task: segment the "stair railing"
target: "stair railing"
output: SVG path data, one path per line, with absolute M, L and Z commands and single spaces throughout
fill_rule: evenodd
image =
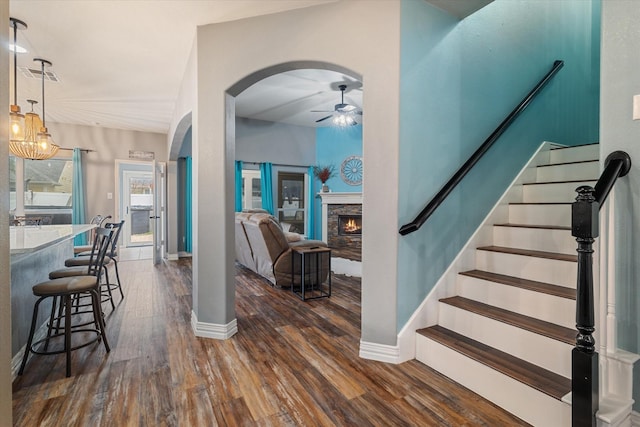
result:
M 593 242 L 599 234 L 599 211 L 618 178 L 627 175 L 631 166 L 631 160 L 628 154 L 622 151 L 615 151 L 606 158 L 604 170 L 594 187 L 581 186 L 576 189 L 578 195 L 572 206 L 572 236 L 576 237 L 578 257 L 576 311 L 576 344 L 572 352 L 572 427 L 596 426 L 596 415 L 599 403 L 598 354 L 595 350 L 595 340 L 592 335 L 595 330 L 593 275 Z
M 459 183 L 482 157 L 511 124 L 526 108 L 530 103 L 540 92 L 557 72 L 563 67 L 564 62 L 560 60 L 556 60 L 551 69 L 543 78 L 527 95 L 493 132 L 461 167 L 456 172 L 416 217 L 414 220 L 402 226 L 399 231 L 402 236 L 413 232 L 419 229 Z

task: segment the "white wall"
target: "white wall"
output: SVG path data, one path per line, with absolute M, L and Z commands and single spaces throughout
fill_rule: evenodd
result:
M 214 325 L 227 325 L 235 319 L 234 303 L 233 164 L 235 158 L 234 111 L 233 100 L 227 93 L 236 95 L 256 80 L 250 78 L 235 86 L 242 79 L 258 71 L 281 64 L 305 61 L 319 61 L 335 65 L 335 69 L 347 69 L 362 79 L 365 88 L 364 109 L 363 157 L 369 171 L 385 172 L 365 174 L 363 208 L 366 212 L 364 228 L 377 231 L 367 235 L 363 242 L 362 340 L 392 346 L 396 344 L 396 296 L 398 221 L 397 217 L 399 88 L 400 5 L 398 1 L 379 1 L 354 0 L 237 21 L 199 27 L 197 39 L 197 101 L 192 110 L 194 173 L 194 251 L 193 274 L 194 298 L 193 307 L 197 320 Z M 179 106 L 192 96 L 187 84 L 178 101 Z M 174 117 L 174 123 L 178 123 L 186 112 L 178 111 Z M 191 76 L 193 71 L 187 70 L 186 75 Z
M 3 88 L 10 88 L 9 75 L 9 63 L 10 59 L 9 52 L 5 47 L 9 42 L 9 0 L 1 0 L 0 5 L 0 19 L 5 25 L 0 26 L 0 64 L 4 64 L 0 69 L 0 95 L 0 178 L 0 228 L 0 419 L 4 425 L 12 425 L 12 398 L 11 375 L 11 322 L 9 244 L 9 198 L 8 137 L 9 92 Z
M 600 139 L 601 162 L 614 150 L 625 150 L 632 158 L 632 168 L 628 175 L 618 181 L 614 190 L 616 205 L 616 263 L 616 311 L 618 331 L 618 345 L 625 350 L 640 354 L 640 286 L 640 242 L 638 238 L 640 234 L 640 121 L 632 121 L 632 96 L 640 93 L 640 4 L 635 0 L 607 0 L 602 2 L 601 98 Z M 640 412 L 640 366 L 636 365 L 634 372 L 634 398 L 636 402 L 634 409 Z

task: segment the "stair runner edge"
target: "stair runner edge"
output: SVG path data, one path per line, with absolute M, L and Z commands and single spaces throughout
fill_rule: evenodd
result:
M 458 274 L 482 280 L 489 281 L 501 284 L 531 291 L 573 300 L 576 300 L 576 290 L 572 288 L 536 281 L 490 272 L 476 269 L 462 272 Z
M 486 317 L 545 337 L 571 345 L 575 343 L 576 330 L 571 329 L 555 324 L 494 306 L 458 296 L 443 298 L 439 300 L 442 303 Z
M 475 361 L 491 368 L 511 378 L 537 390 L 553 398 L 558 400 L 571 391 L 571 380 L 531 363 L 449 330 L 439 325 L 421 329 L 415 332 L 425 337 L 433 340 Z

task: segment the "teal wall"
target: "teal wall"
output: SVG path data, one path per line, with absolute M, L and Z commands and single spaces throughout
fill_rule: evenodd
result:
M 335 176 L 328 180 L 327 184 L 332 192 L 362 192 L 362 185 L 355 186 L 347 184 L 341 179 L 339 171 L 341 163 L 348 157 L 353 156 L 362 156 L 362 125 L 356 125 L 343 128 L 333 126 L 316 128 L 316 165 L 334 165 L 336 173 Z M 316 217 L 315 235 L 319 240 L 321 235 L 321 201 L 318 197 L 316 200 L 315 219 Z M 320 183 L 316 178 L 315 185 L 316 191 L 320 191 Z
M 339 127 L 322 127 L 316 128 L 316 165 L 323 165 L 331 164 L 335 166 L 336 175 L 326 182 L 332 192 L 362 192 L 362 186 L 353 186 L 346 183 L 341 179 L 339 172 L 340 165 L 345 158 L 352 156 L 362 156 L 362 125 L 356 125 L 343 128 Z
M 543 141 L 572 145 L 598 141 L 599 101 L 599 3 L 581 0 L 497 0 L 461 21 L 421 0 L 403 0 L 401 20 L 401 106 L 399 189 L 399 226 L 412 220 L 428 201 L 546 73 L 556 59 L 565 60 L 565 66 L 544 91 L 514 123 L 419 231 L 400 238 L 398 254 L 398 331 L 403 327 L 524 164 Z

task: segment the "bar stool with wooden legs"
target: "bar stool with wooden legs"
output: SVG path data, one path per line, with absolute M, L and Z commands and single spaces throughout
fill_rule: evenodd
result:
M 71 376 L 71 352 L 96 342 L 102 340 L 107 352 L 110 350 L 105 331 L 104 321 L 100 303 L 99 286 L 104 259 L 113 235 L 113 230 L 99 228 L 96 232 L 91 263 L 87 268 L 87 275 L 65 277 L 36 284 L 32 289 L 35 296 L 39 297 L 34 306 L 32 321 L 23 359 L 18 374 L 22 375 L 30 353 L 48 355 L 66 353 L 66 377 Z M 39 304 L 47 298 L 61 299 L 64 306 L 64 327 L 54 327 L 55 315 L 55 302 L 52 308 L 46 337 L 34 343 L 33 339 L 37 324 Z M 72 326 L 72 298 L 84 294 L 91 295 L 93 323 L 96 329 L 88 329 L 85 322 L 81 327 Z M 95 333 L 96 337 L 87 341 L 72 346 L 72 333 Z M 48 350 L 49 341 L 57 337 L 64 337 L 64 345 L 62 350 Z M 44 343 L 44 348 L 36 350 L 37 345 Z M 60 329 L 65 329 L 61 334 Z

